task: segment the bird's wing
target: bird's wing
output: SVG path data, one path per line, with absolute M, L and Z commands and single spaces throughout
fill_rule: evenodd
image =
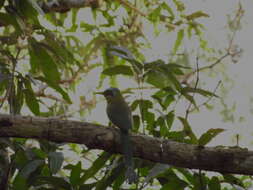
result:
M 127 104 L 123 105 L 118 104 L 110 105 L 108 103 L 107 110 L 107 114 L 112 123 L 118 127 L 123 130 L 126 130 L 126 132 L 130 129 L 132 128 L 133 121 L 131 111 Z

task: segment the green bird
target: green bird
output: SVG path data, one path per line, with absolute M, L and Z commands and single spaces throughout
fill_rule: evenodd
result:
M 106 109 L 107 115 L 111 122 L 120 129 L 121 139 L 121 141 L 123 152 L 125 159 L 125 163 L 126 171 L 125 175 L 129 183 L 135 183 L 137 180 L 137 176 L 135 172 L 134 173 L 133 152 L 132 148 L 133 150 L 132 144 L 130 140 L 129 131 L 131 130 L 133 123 L 133 121 L 130 107 L 128 105 L 124 99 L 119 89 L 118 88 L 114 88 L 110 87 L 103 92 L 96 93 L 99 94 L 103 94 L 106 99 L 107 103 L 107 107 Z

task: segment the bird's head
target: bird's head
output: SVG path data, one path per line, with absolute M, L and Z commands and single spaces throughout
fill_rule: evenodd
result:
M 119 89 L 117 88 L 112 87 L 110 88 L 109 88 L 102 92 L 98 92 L 95 94 L 99 94 L 104 95 L 105 99 L 106 97 L 107 102 L 111 102 L 116 101 L 124 99 L 123 98 Z

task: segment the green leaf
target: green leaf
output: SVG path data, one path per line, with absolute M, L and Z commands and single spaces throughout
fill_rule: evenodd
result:
M 210 181 L 209 180 L 208 186 L 210 190 L 221 190 L 220 180 L 217 178 L 219 177 L 213 176 Z
M 96 186 L 96 190 L 106 190 L 108 186 L 110 186 L 122 173 L 123 171 L 124 173 L 124 167 L 125 169 L 123 162 L 120 164 L 109 173 L 105 176 L 98 182 Z
M 64 178 L 60 177 L 49 176 L 49 177 L 42 176 L 40 177 L 36 177 L 35 180 L 35 184 L 40 185 L 48 184 L 56 188 L 56 189 L 60 189 L 64 188 L 62 189 L 66 190 L 64 189 L 68 190 L 72 189 L 71 185 L 66 181 L 65 182 Z
M 184 142 L 185 140 L 184 139 L 185 135 L 184 131 L 171 131 L 167 134 L 167 138 L 172 140 L 180 142 Z
M 107 161 L 111 156 L 111 154 L 106 152 L 103 152 L 93 163 L 91 167 L 87 170 L 86 170 L 84 174 L 81 178 L 81 181 L 79 182 L 83 183 L 88 179 L 95 176 L 96 173 L 103 167 L 104 167 L 104 166 Z
M 20 114 L 20 111 L 23 105 L 24 101 L 24 95 L 23 82 L 20 80 L 18 80 L 17 85 L 16 95 L 14 103 L 14 111 L 16 114 Z
M 194 97 L 188 94 L 184 93 L 181 94 L 190 102 L 194 105 L 197 110 L 198 110 L 198 107 L 194 99 Z
M 175 87 L 178 91 L 181 91 L 182 87 L 181 88 L 181 84 L 174 75 L 175 74 L 169 72 L 168 71 L 167 76 L 170 82 L 171 81 Z
M 159 126 L 160 128 L 160 133 L 162 137 L 163 135 L 163 137 L 167 135 L 168 131 L 167 127 L 165 123 L 165 119 L 161 116 L 156 120 L 156 126 Z
M 110 46 L 109 49 L 110 54 L 118 56 L 124 59 L 128 59 L 129 60 L 134 59 L 134 56 L 132 54 L 127 48 L 118 46 Z
M 207 187 L 208 179 L 205 175 L 205 173 L 196 173 L 196 172 L 193 174 L 194 180 L 192 185 L 195 187 L 192 189 L 196 190 L 203 189 L 203 187 Z M 201 177 L 201 181 L 200 179 Z
M 35 147 L 31 148 L 32 152 L 36 155 L 36 157 L 40 159 L 44 159 L 47 158 L 47 153 L 40 149 L 41 148 L 36 148 Z
M 132 69 L 131 71 L 131 67 L 124 65 L 117 65 L 112 67 L 111 67 L 104 70 L 102 73 L 103 74 L 111 76 L 120 74 L 132 76 L 133 74 Z
M 94 189 L 95 185 L 96 187 L 97 182 L 93 182 L 95 183 L 85 184 L 80 185 L 80 186 L 78 190 L 90 190 Z
M 204 96 L 209 96 L 213 97 L 211 96 L 218 97 L 217 95 L 212 92 L 198 88 L 184 87 L 182 90 L 183 93 L 190 93 L 188 92 L 192 93 L 196 93 L 200 94 Z
M 121 187 L 125 180 L 125 173 L 123 172 L 121 172 L 114 181 L 112 186 L 113 190 L 117 190 L 122 189 L 119 187 Z
M 170 130 L 172 125 L 174 121 L 175 116 L 174 111 L 170 111 L 166 116 L 166 121 L 168 130 Z
M 162 8 L 163 7 L 159 6 L 153 10 L 148 16 L 149 20 L 150 20 L 154 23 L 155 23 L 160 20 L 160 13 L 162 9 Z
M 244 187 L 244 185 L 240 179 L 236 177 L 231 174 L 223 174 L 224 180 L 224 182 L 226 182 L 230 184 L 234 184 L 238 185 L 242 187 Z
M 57 60 L 58 60 L 65 64 L 66 63 L 72 64 L 77 63 L 78 63 L 75 59 L 72 52 L 71 52 L 61 40 L 55 37 L 55 33 L 54 35 L 53 32 L 50 32 L 48 31 L 44 33 L 44 35 L 46 39 L 46 45 L 47 49 L 51 49 L 49 50 L 54 53 L 54 54 L 57 58 Z
M 48 155 L 49 164 L 50 172 L 51 170 L 52 174 L 56 174 L 61 168 L 62 164 L 64 160 L 64 157 L 62 152 L 50 152 Z
M 167 170 L 162 174 L 161 174 L 156 178 L 158 179 L 162 186 L 161 190 L 165 190 L 169 189 L 174 190 L 184 190 L 185 188 L 188 184 L 184 181 L 179 178 L 175 173 L 173 170 L 169 169 Z M 165 181 L 165 185 L 164 183 Z
M 22 175 L 17 175 L 14 180 L 13 183 L 13 190 L 27 190 L 28 188 L 27 182 L 25 177 L 21 176 Z
M 26 103 L 29 108 L 35 115 L 39 115 L 40 113 L 39 105 L 38 100 L 37 101 L 35 94 L 34 96 L 34 92 L 29 89 L 24 89 L 23 92 L 25 96 Z
M 183 175 L 187 180 L 188 181 L 192 184 L 193 184 L 195 180 L 193 174 L 192 175 L 191 170 L 184 168 L 177 168 L 177 172 L 178 170 L 182 175 L 183 173 Z
M 16 34 L 17 36 L 22 34 L 22 32 L 23 32 L 21 28 L 22 24 L 21 22 L 19 25 L 18 20 L 19 20 L 16 16 L 16 14 L 14 17 L 14 15 L 2 13 L 0 11 L 0 24 L 2 24 L 4 26 L 11 25 L 15 28 Z
M 42 71 L 47 80 L 52 81 L 50 82 L 56 83 L 60 81 L 60 74 L 56 65 L 53 59 L 44 47 L 34 39 L 30 39 L 29 41 L 33 50 L 31 50 L 35 53 L 33 54 L 34 58 L 33 58 L 37 67 L 41 68 Z M 37 59 L 34 59 L 35 58 Z
M 170 166 L 166 164 L 156 163 L 149 172 L 147 176 L 146 175 L 144 182 L 142 183 L 148 183 L 151 179 L 155 177 L 161 173 L 162 173 L 168 169 L 169 167 L 170 169 Z
M 164 109 L 162 110 L 167 110 L 168 106 L 175 100 L 174 96 L 176 93 L 171 87 L 167 87 L 160 90 L 153 95 L 152 94 L 152 98 L 153 98 L 158 101 L 158 102 L 161 106 Z
M 172 9 L 167 3 L 163 2 L 161 5 L 161 6 L 165 11 L 166 9 L 168 13 L 170 13 L 171 18 L 172 16 L 172 21 L 175 17 L 174 13 Z
M 177 38 L 175 42 L 173 50 L 173 54 L 177 54 L 176 53 L 178 49 L 181 44 L 184 37 L 184 29 L 180 29 L 177 34 Z
M 209 129 L 208 131 L 201 135 L 201 136 L 198 141 L 199 145 L 206 145 L 208 143 L 215 137 L 219 134 L 224 131 L 224 129 L 218 128 L 214 129 Z
M 118 46 L 109 46 L 109 48 L 105 50 L 111 55 L 114 55 L 119 57 L 131 63 L 133 67 L 133 70 L 137 73 L 141 73 L 141 70 L 143 66 L 139 61 L 135 59 L 131 52 L 126 48 Z
M 193 20 L 200 17 L 209 17 L 209 15 L 201 11 L 196 11 L 198 12 L 195 12 L 187 16 L 186 17 L 187 20 Z
M 133 121 L 134 125 L 132 130 L 135 132 L 137 132 L 140 127 L 140 119 L 139 115 L 133 115 Z
M 176 68 L 189 69 L 191 69 L 191 67 L 185 66 L 179 64 L 173 63 L 168 63 L 170 64 L 166 64 L 166 65 L 169 69 Z
M 154 71 L 150 71 L 145 74 L 145 76 L 146 82 L 158 88 L 163 88 L 167 86 L 168 86 L 168 79 L 166 75 L 162 72 L 156 71 L 158 70 L 152 70 Z
M 177 0 L 173 0 L 173 1 L 176 6 L 178 11 L 181 12 L 185 10 L 185 6 L 181 1 Z
M 183 125 L 185 134 L 190 137 L 192 145 L 193 144 L 198 144 L 198 140 L 194 133 L 193 132 L 190 125 L 186 119 L 182 117 L 178 117 L 178 118 L 181 122 Z
M 44 12 L 41 8 L 36 1 L 32 0 L 28 0 L 28 1 L 36 11 L 40 14 L 44 16 Z
M 70 182 L 74 187 L 79 185 L 83 183 L 80 183 L 81 181 L 81 174 L 83 170 L 82 171 L 82 166 L 80 161 L 74 166 L 73 167 L 70 174 Z
M 0 7 L 1 9 L 4 4 L 5 0 L 0 0 Z
M 46 84 L 61 94 L 64 100 L 68 102 L 66 103 L 69 103 L 70 105 L 71 101 L 70 98 L 66 92 L 56 83 L 46 79 L 47 78 L 41 77 L 35 77 L 35 79 L 39 80 L 46 83 Z
M 91 32 L 96 29 L 97 29 L 97 26 L 96 25 L 92 25 L 84 22 L 82 21 L 80 24 L 80 26 L 83 30 L 85 32 Z

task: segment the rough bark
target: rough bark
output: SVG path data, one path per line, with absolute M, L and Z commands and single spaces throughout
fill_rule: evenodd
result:
M 196 169 L 200 169 L 225 173 L 244 174 L 253 175 L 253 151 L 237 147 L 202 147 L 195 145 L 186 144 L 137 134 L 132 134 L 131 137 L 134 147 L 134 156 L 137 157 L 155 162 L 158 162 L 180 167 Z M 122 153 L 120 142 L 120 137 L 119 132 L 116 128 L 101 126 L 101 125 L 84 122 L 37 117 L 23 116 L 13 116 L 2 114 L 0 114 L 0 137 L 15 137 L 28 138 L 47 139 L 56 142 L 67 142 L 85 144 L 90 149 L 99 149 L 114 153 Z
M 102 1 L 103 0 L 52 0 L 48 2 L 43 1 L 40 3 L 40 7 L 42 8 L 45 13 L 52 12 L 61 12 L 61 13 L 69 11 L 72 8 L 92 7 L 95 8 L 99 7 Z

